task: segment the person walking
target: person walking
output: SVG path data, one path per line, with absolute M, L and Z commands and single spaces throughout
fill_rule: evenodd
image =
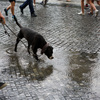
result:
M 25 9 L 27 5 L 28 6 L 29 4 L 30 14 L 31 12 L 31 17 L 37 17 L 37 15 L 35 13 L 33 5 L 33 0 L 26 0 L 23 4 L 19 6 L 21 12 L 23 15 L 24 11 L 23 13 L 24 7 Z
M 15 15 L 14 13 L 14 9 L 16 0 L 9 0 L 10 4 L 11 3 L 8 7 L 4 9 L 6 16 L 8 16 L 8 10 L 11 9 L 12 17 L 13 19 Z
M 99 12 L 95 6 L 93 2 L 95 0 L 91 1 L 93 0 L 88 0 L 88 1 L 90 5 L 91 9 L 90 13 L 93 14 L 93 9 L 95 12 L 95 17 L 99 16 L 98 15 L 98 11 Z
M 80 15 L 84 15 L 84 0 L 81 0 L 81 12 L 77 13 Z
M 5 24 L 5 19 L 3 15 L 2 15 L 0 11 L 0 23 Z M 7 84 L 2 82 L 0 82 L 0 89 L 5 88 L 3 87 L 7 86 Z

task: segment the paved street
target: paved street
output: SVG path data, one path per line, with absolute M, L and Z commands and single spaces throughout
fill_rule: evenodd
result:
M 65 6 L 59 6 L 55 4 L 53 5 L 49 4 L 45 7 L 39 4 L 37 0 L 37 3 L 35 9 L 37 16 L 36 18 L 31 18 L 28 6 L 24 11 L 25 14 L 21 15 L 19 8 L 20 3 L 16 3 L 15 9 L 15 13 L 19 22 L 22 26 L 30 28 L 44 36 L 48 43 L 53 46 L 54 50 L 54 59 L 52 60 L 47 59 L 45 55 L 39 56 L 40 62 L 36 62 L 32 56 L 28 55 L 27 50 L 24 45 L 20 42 L 18 46 L 18 52 L 16 53 L 14 52 L 14 48 L 16 37 L 13 33 L 8 30 L 10 37 L 4 33 L 4 29 L 0 23 L 0 81 L 7 83 L 8 85 L 0 91 L 0 100 L 100 100 L 100 13 L 97 18 L 86 13 L 90 10 L 85 8 L 85 16 L 81 16 L 77 14 L 81 10 L 80 6 L 73 6 L 69 4 Z M 9 27 L 13 30 L 16 35 L 20 29 L 16 24 L 12 18 L 11 12 L 9 10 L 9 17 L 6 17 L 6 22 Z M 9 5 L 9 2 L 5 1 L 0 1 L 0 9 L 3 15 L 5 16 L 3 9 Z M 23 38 L 23 42 L 27 45 L 27 41 Z M 100 12 L 100 7 L 98 5 L 97 7 Z

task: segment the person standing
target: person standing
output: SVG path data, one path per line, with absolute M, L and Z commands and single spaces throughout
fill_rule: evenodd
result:
M 3 15 L 2 15 L 0 11 L 0 23 L 5 24 L 5 19 Z M 5 88 L 3 87 L 7 86 L 7 84 L 2 82 L 0 82 L 0 89 Z
M 13 19 L 15 15 L 14 13 L 14 9 L 16 0 L 9 0 L 10 4 L 11 3 L 8 7 L 4 9 L 6 16 L 8 16 L 8 10 L 11 9 L 12 17 Z
M 25 7 L 29 5 L 30 13 L 31 13 L 31 17 L 37 17 L 37 15 L 35 13 L 33 5 L 33 0 L 26 0 L 23 4 L 19 6 L 21 12 L 23 15 L 23 11 Z

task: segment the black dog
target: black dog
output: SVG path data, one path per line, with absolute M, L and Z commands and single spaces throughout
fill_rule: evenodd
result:
M 28 28 L 22 27 L 18 22 L 16 17 L 14 17 L 14 19 L 16 22 L 16 23 L 20 28 L 20 30 L 17 36 L 15 47 L 15 52 L 17 52 L 17 46 L 19 42 L 22 38 L 25 38 L 27 40 L 28 44 L 28 52 L 30 55 L 30 49 L 29 51 L 30 47 L 31 46 L 32 46 L 32 50 L 34 54 L 33 55 L 36 59 L 37 61 L 38 59 L 38 57 L 36 53 L 37 53 L 37 49 L 40 48 L 41 48 L 41 54 L 45 53 L 44 54 L 50 59 L 53 59 L 53 55 L 52 57 L 53 52 L 53 48 L 54 47 L 50 46 L 49 45 L 45 40 L 42 35 L 41 35 L 36 32 L 35 32 L 32 30 Z

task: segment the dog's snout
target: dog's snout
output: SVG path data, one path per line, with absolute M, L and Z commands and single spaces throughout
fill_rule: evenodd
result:
M 54 59 L 54 57 L 52 56 L 50 57 L 48 58 L 50 59 Z

